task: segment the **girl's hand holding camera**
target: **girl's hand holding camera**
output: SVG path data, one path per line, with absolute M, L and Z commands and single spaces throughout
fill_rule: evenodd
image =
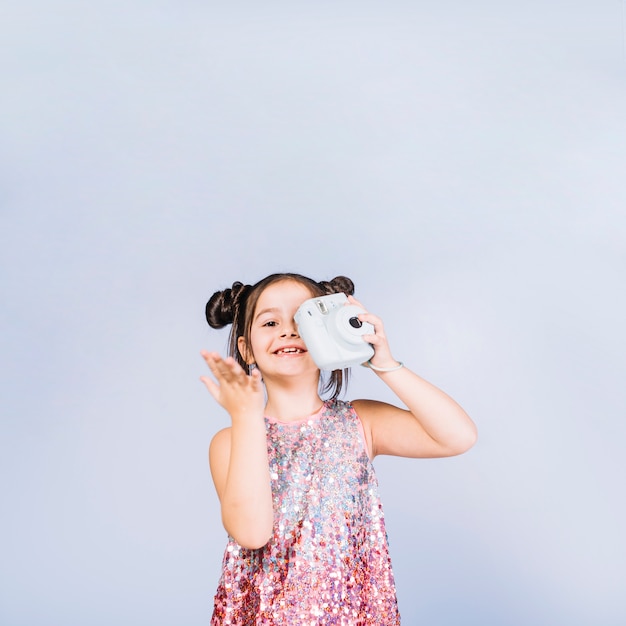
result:
M 363 334 L 362 339 L 373 346 L 374 350 L 374 354 L 369 361 L 373 366 L 383 369 L 390 369 L 395 368 L 400 364 L 392 357 L 382 320 L 378 317 L 368 312 L 357 315 L 360 321 L 370 323 L 374 328 L 374 334 Z M 348 300 L 349 304 L 357 306 L 367 311 L 365 307 L 352 296 L 348 296 Z
M 386 338 L 383 325 L 380 318 L 368 312 L 353 296 L 342 293 L 337 293 L 308 299 L 303 302 L 295 313 L 294 319 L 298 327 L 298 331 L 319 370 L 334 371 L 362 364 L 366 364 L 378 371 L 388 371 L 401 368 L 402 364 L 394 362 Z M 376 363 L 371 362 L 376 358 Z

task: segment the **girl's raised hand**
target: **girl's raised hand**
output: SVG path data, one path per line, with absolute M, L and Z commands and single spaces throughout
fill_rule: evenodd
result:
M 265 396 L 260 372 L 255 368 L 249 376 L 233 358 L 228 356 L 225 360 L 217 353 L 209 353 L 203 350 L 201 354 L 215 378 L 217 382 L 213 381 L 208 375 L 200 378 L 216 401 L 227 411 L 233 419 L 251 415 L 263 415 L 265 404 Z
M 382 320 L 378 317 L 368 312 L 358 315 L 359 320 L 363 322 L 370 322 L 374 327 L 374 334 L 366 334 L 362 336 L 364 340 L 371 344 L 375 351 L 374 356 L 369 360 L 377 367 L 385 368 L 397 366 L 399 362 L 395 360 L 391 353 L 385 332 Z M 348 296 L 348 300 L 349 304 L 355 305 L 367 311 L 367 309 L 357 300 L 352 296 Z

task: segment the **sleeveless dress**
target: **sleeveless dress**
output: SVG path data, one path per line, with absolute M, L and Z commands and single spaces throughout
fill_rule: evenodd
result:
M 394 626 L 400 623 L 382 508 L 373 466 L 367 454 L 361 422 L 350 403 L 336 400 L 326 401 L 318 413 L 300 422 L 284 423 L 265 417 L 274 511 L 274 529 L 272 538 L 264 547 L 254 550 L 242 548 L 229 536 L 211 622 L 211 626 L 301 626 Z

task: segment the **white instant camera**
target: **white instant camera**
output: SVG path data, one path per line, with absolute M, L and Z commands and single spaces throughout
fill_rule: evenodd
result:
M 347 297 L 344 292 L 312 298 L 304 301 L 297 311 L 294 318 L 298 327 L 299 333 L 316 365 L 322 370 L 331 370 L 341 369 L 361 364 L 370 359 L 375 354 L 372 345 L 363 340 L 362 336 L 366 334 L 374 334 L 373 324 L 359 321 L 357 315 L 366 311 L 355 305 L 347 304 Z

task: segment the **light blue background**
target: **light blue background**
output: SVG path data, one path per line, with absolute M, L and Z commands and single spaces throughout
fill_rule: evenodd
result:
M 450 460 L 377 459 L 403 620 L 407 626 L 622 626 L 626 622 L 625 391 L 626 307 L 626 66 L 623 1 L 526 2 L 183 2 L 132 0 L 105 3 L 12 1 L 2 5 L 0 184 L 2 368 L 0 622 L 3 626 L 198 625 L 208 623 L 225 541 L 206 459 L 209 438 L 229 421 L 197 379 L 205 371 L 199 349 L 224 349 L 227 333 L 208 330 L 202 313 L 209 294 L 237 280 L 253 282 L 274 271 L 300 271 L 320 280 L 344 273 L 355 280 L 358 298 L 384 319 L 395 356 L 455 397 L 477 421 L 481 440 L 470 453 Z M 347 397 L 392 398 L 371 371 L 356 370 Z

